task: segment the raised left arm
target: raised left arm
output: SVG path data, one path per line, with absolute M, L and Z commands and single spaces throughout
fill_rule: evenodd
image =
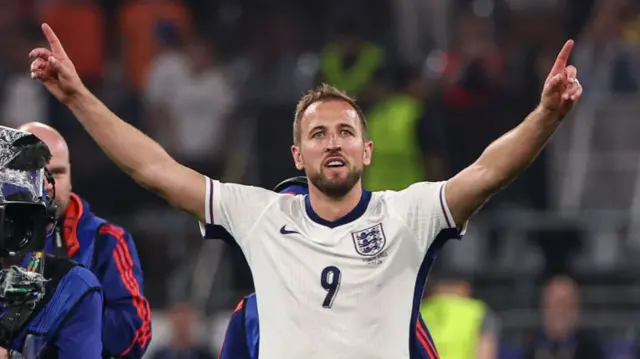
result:
M 582 88 L 576 77 L 578 72 L 574 66 L 567 66 L 567 62 L 574 44 L 570 39 L 565 44 L 558 56 L 545 82 L 540 103 L 534 111 L 530 113 L 520 125 L 499 138 L 486 148 L 478 160 L 449 180 L 445 190 L 446 200 L 455 223 L 464 223 L 493 195 L 510 183 L 532 163 L 558 128 L 563 119 L 582 95 Z

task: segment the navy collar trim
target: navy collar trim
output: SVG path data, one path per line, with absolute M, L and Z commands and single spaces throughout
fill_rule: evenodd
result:
M 331 228 L 334 228 L 354 221 L 361 217 L 365 212 L 371 199 L 371 192 L 364 190 L 363 189 L 361 197 L 358 203 L 353 210 L 344 216 L 334 221 L 329 221 L 322 218 L 315 213 L 311 205 L 309 194 L 305 196 L 305 209 L 307 214 L 310 219 L 318 224 Z

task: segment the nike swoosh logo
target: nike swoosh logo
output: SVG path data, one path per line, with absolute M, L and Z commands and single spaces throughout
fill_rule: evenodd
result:
M 293 234 L 301 234 L 297 231 L 291 230 L 287 230 L 286 227 L 286 225 L 283 225 L 280 229 L 280 233 L 284 235 Z

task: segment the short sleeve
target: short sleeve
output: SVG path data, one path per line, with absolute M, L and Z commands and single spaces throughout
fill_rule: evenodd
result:
M 414 184 L 401 191 L 393 192 L 391 202 L 394 210 L 406 223 L 420 242 L 420 246 L 425 252 L 437 238 L 448 239 L 460 239 L 465 234 L 467 222 L 460 226 L 455 223 L 447 204 L 445 193 L 446 181 L 440 182 L 422 182 Z
M 201 233 L 205 239 L 222 239 L 227 240 L 232 239 L 242 247 L 248 235 L 279 194 L 259 187 L 227 183 L 223 183 L 206 177 L 206 184 L 205 213 L 206 223 L 200 223 Z

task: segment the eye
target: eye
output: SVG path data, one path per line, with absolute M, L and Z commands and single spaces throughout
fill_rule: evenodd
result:
M 351 136 L 352 134 L 352 132 L 351 131 L 346 129 L 342 129 L 340 133 L 343 136 Z
M 322 131 L 318 131 L 312 134 L 312 138 L 314 138 L 318 139 L 323 137 L 324 136 L 324 132 Z

